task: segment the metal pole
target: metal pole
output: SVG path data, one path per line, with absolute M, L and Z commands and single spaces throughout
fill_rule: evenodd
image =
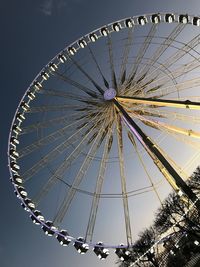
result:
M 184 108 L 200 110 L 200 102 L 195 102 L 187 100 L 182 101 L 178 100 L 159 99 L 149 98 L 134 97 L 124 96 L 120 96 L 116 97 L 116 100 L 122 101 L 126 103 L 146 104 L 148 105 L 165 106 L 169 107 Z

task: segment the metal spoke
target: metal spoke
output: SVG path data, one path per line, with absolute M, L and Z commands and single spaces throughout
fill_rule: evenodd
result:
M 70 110 L 75 109 L 73 110 L 80 109 L 80 107 L 81 109 L 81 105 L 76 105 L 65 104 L 61 105 L 47 105 L 37 106 L 31 107 L 29 111 L 27 112 L 30 113 L 35 113 L 56 111 L 63 111 Z M 83 107 L 85 107 L 85 105 L 82 106 Z
M 113 137 L 112 131 L 112 127 L 109 127 L 107 136 L 101 161 L 100 166 L 100 167 L 96 183 L 95 191 L 93 196 L 92 205 L 90 211 L 89 219 L 87 227 L 86 236 L 85 240 L 87 241 L 88 239 L 91 243 L 92 241 L 93 235 L 96 219 L 99 202 L 103 184 L 104 180 L 105 173 L 107 165 L 107 158 L 108 160 L 110 150 L 112 145 Z
M 140 74 L 140 76 L 144 74 L 145 72 L 145 74 L 150 71 L 151 66 L 155 64 L 155 63 L 168 48 L 173 43 L 176 38 L 182 31 L 185 27 L 185 24 L 178 24 L 172 31 L 164 40 L 156 50 L 156 51 L 151 58 L 150 58 L 148 63 L 146 64 L 145 65 L 138 74 L 138 77 Z
M 197 142 L 193 140 L 189 139 L 186 137 L 181 135 L 181 136 L 178 134 L 174 132 L 171 132 L 170 130 L 170 134 L 167 130 L 166 132 L 168 133 L 173 136 L 173 137 L 179 141 L 183 141 L 182 142 L 189 145 L 194 149 L 200 150 L 200 144 Z
M 145 117 L 140 116 L 139 119 L 144 123 L 147 125 L 156 129 L 163 129 L 163 128 L 169 131 L 173 131 L 172 132 L 181 134 L 195 138 L 200 138 L 200 132 L 194 131 L 191 129 L 184 129 L 184 128 L 171 125 L 169 125 L 169 124 L 157 121 L 144 118 Z
M 126 232 L 127 244 L 128 246 L 132 244 L 132 239 L 131 228 L 130 217 L 129 213 L 128 200 L 126 184 L 126 180 L 124 166 L 123 146 L 122 127 L 121 123 L 121 119 L 119 115 L 117 113 L 116 115 L 117 134 L 118 148 L 119 161 L 120 171 L 121 183 L 122 195 L 124 211 L 125 224 L 126 228 Z
M 166 96 L 175 92 L 179 92 L 182 91 L 196 87 L 198 87 L 200 84 L 200 78 L 192 78 L 194 79 L 184 81 L 184 82 L 179 83 L 175 85 L 164 86 L 157 90 L 156 93 L 156 98 L 157 98 L 161 97 Z
M 200 64 L 199 60 L 195 59 L 193 60 L 192 60 L 189 62 L 178 68 L 173 71 L 173 74 L 175 78 L 181 78 L 179 77 L 183 76 L 188 73 L 196 69 L 197 68 L 199 68 L 199 64 Z
M 142 109 L 138 107 L 135 110 L 134 108 L 132 109 L 128 107 L 125 105 L 123 106 L 125 106 L 127 111 L 130 115 L 131 116 L 135 116 L 137 117 L 138 115 L 147 116 L 159 118 L 167 118 L 167 117 L 164 113 L 163 111 L 163 114 L 155 111 L 158 111 L 156 110 L 148 108 L 150 109 L 148 110 L 146 110 L 146 109 L 142 107 Z
M 142 46 L 140 46 L 140 48 L 137 54 L 135 61 L 134 61 L 132 70 L 130 72 L 129 76 L 127 80 L 126 87 L 128 87 L 132 85 L 134 79 L 140 65 L 147 50 L 151 43 L 151 41 L 154 37 L 157 29 L 157 25 L 153 24 L 151 27 L 149 32 L 147 36 L 142 44 Z
M 190 159 L 187 163 L 185 167 L 184 165 L 184 170 L 191 168 L 190 167 L 190 165 L 191 167 L 194 162 L 198 162 L 199 164 L 200 154 L 199 149 Z
M 112 39 L 108 33 L 107 40 L 108 50 L 109 56 L 110 68 L 111 76 L 112 84 L 112 88 L 114 88 L 117 92 L 118 90 L 117 81 L 115 72 L 114 63 L 113 54 L 113 50 Z
M 73 63 L 80 71 L 81 72 L 85 75 L 83 76 L 86 76 L 88 80 L 92 83 L 102 96 L 104 94 L 104 90 L 98 85 L 88 73 L 82 68 L 78 62 L 74 60 L 74 58 L 68 55 L 69 58 Z
M 92 49 L 88 43 L 88 46 L 87 46 L 91 55 L 92 58 L 100 74 L 106 88 L 109 88 L 109 84 L 104 75 L 103 74 L 102 69 L 101 71 L 100 65 L 99 65 L 94 53 L 92 50 Z
M 71 188 L 69 188 L 68 192 L 60 206 L 58 211 L 54 218 L 54 222 L 58 224 L 61 223 L 61 222 L 65 216 L 72 201 L 75 195 L 77 190 L 76 190 L 85 176 L 89 167 L 92 162 L 94 156 L 97 152 L 97 151 L 100 146 L 102 141 L 102 137 L 104 133 L 106 128 L 109 124 L 106 125 L 105 120 L 104 122 L 98 133 L 98 134 L 90 148 L 88 153 L 74 180 Z
M 58 124 L 62 124 L 66 125 L 70 120 L 74 121 L 74 120 L 79 118 L 80 116 L 81 115 L 76 112 L 72 114 L 71 114 L 69 119 L 69 115 L 59 116 L 52 119 L 41 121 L 43 122 L 37 122 L 29 125 L 22 128 L 22 133 L 20 134 L 27 134 L 32 132 L 37 131 L 41 128 L 48 128 L 54 126 Z
M 196 36 L 187 43 L 182 43 L 183 46 L 181 48 L 168 58 L 167 58 L 163 64 L 168 68 L 172 66 L 174 64 L 180 59 L 184 57 L 185 55 L 189 54 L 191 50 L 195 51 L 194 48 L 199 45 L 200 35 L 199 33 L 197 36 Z
M 152 178 L 147 170 L 147 169 L 142 158 L 141 154 L 138 149 L 137 145 L 134 139 L 133 134 L 129 131 L 127 131 L 127 133 L 128 137 L 133 145 L 139 160 L 142 166 L 149 181 L 161 205 L 162 205 L 162 201 L 160 196 L 159 195 L 158 190 L 157 190 Z
M 151 79 L 153 78 L 151 77 L 157 76 L 159 69 L 160 71 L 161 66 L 164 66 L 165 68 L 169 68 L 174 64 L 180 59 L 184 57 L 186 55 L 192 50 L 199 44 L 199 41 L 200 35 L 196 35 L 192 40 L 185 44 L 186 43 L 181 43 L 182 45 L 183 46 L 179 49 L 168 58 L 159 66 L 155 68 L 149 73 L 146 75 L 146 79 L 150 78 Z
M 88 142 L 90 138 L 90 135 L 95 128 L 96 125 L 94 125 L 88 132 L 80 142 L 74 149 L 70 154 L 69 156 L 65 158 L 65 159 L 55 171 L 45 184 L 37 194 L 34 199 L 35 201 L 35 203 L 39 203 L 48 193 L 55 184 L 62 179 L 63 179 L 63 177 L 67 168 L 71 166 L 72 162 L 80 156 L 83 150 L 83 149 Z
M 82 136 L 83 134 L 83 130 L 90 125 L 90 121 L 85 124 L 77 131 L 69 137 L 63 142 L 57 146 L 52 150 L 44 157 L 42 158 L 29 169 L 22 174 L 22 177 L 23 175 L 25 181 L 27 181 L 36 173 L 42 168 L 44 168 L 47 164 L 60 155 L 69 147 L 78 140 L 78 135 L 79 137 Z M 95 124 L 93 125 L 98 126 L 99 121 L 101 120 L 97 120 Z M 79 135 L 80 133 L 80 136 Z
M 150 87 L 149 91 L 156 91 L 156 87 L 162 86 L 164 84 L 169 81 L 169 75 L 175 81 L 176 78 L 181 76 L 185 73 L 186 73 L 183 66 L 172 72 L 169 69 L 170 66 L 187 53 L 189 52 L 188 50 L 194 49 L 189 45 L 197 45 L 198 41 L 198 38 L 195 38 L 190 41 L 188 45 L 183 43 L 183 48 L 181 48 L 185 50 L 179 50 L 175 53 L 168 59 L 164 62 L 162 64 L 160 63 L 158 67 L 153 69 L 153 71 L 149 71 L 151 70 L 151 66 L 153 65 L 171 44 L 179 33 L 180 32 L 175 29 L 174 30 L 171 34 L 173 35 L 173 38 L 167 37 L 169 38 L 163 38 L 166 40 L 160 45 L 160 49 L 158 49 L 154 55 L 155 57 L 150 58 L 143 69 L 147 69 L 148 67 L 148 73 L 143 71 L 140 77 L 140 78 L 136 79 L 136 84 L 131 84 L 131 89 L 138 88 L 142 89 L 141 86 L 145 89 L 145 85 L 141 85 L 144 79 L 150 78 L 150 82 L 146 82 L 147 84 L 151 84 L 156 83 L 156 85 L 151 89 Z M 161 74 L 157 71 L 162 67 L 169 72 L 167 75 L 165 74 L 159 78 L 157 76 Z M 160 79 L 161 84 L 157 83 Z M 193 67 L 190 66 L 191 69 L 195 68 L 195 66 Z M 155 59 L 158 55 L 160 53 L 159 57 Z M 198 60 L 196 59 L 196 57 L 194 61 Z M 143 78 L 142 80 L 141 78 L 142 76 Z
M 145 94 L 154 96 L 154 93 L 157 94 L 157 89 L 160 89 L 160 87 L 162 92 L 163 88 L 161 88 L 163 85 L 169 83 L 169 75 L 170 75 L 173 81 L 177 80 L 176 79 L 181 77 L 197 68 L 199 68 L 199 61 L 195 60 L 193 60 L 188 63 L 183 65 L 182 65 L 173 71 L 173 74 L 165 75 L 155 78 L 152 79 L 152 75 L 149 75 L 150 78 L 151 76 L 151 81 L 148 83 L 151 85 L 151 89 L 150 87 Z M 174 91 L 170 90 L 169 91 L 167 94 L 173 93 L 176 90 L 176 91 L 180 89 L 178 88 L 177 87 L 177 82 L 172 86 L 171 86 L 174 90 Z M 141 87 L 145 88 L 145 84 Z M 155 91 L 154 88 L 157 87 L 157 88 Z
M 134 116 L 134 114 L 138 115 L 147 116 L 157 117 L 161 118 L 172 119 L 180 120 L 186 122 L 194 123 L 195 124 L 200 123 L 200 117 L 178 113 L 177 112 L 169 111 L 165 110 L 165 111 L 158 109 L 153 108 L 149 108 L 145 106 L 146 107 L 139 107 L 131 109 L 130 108 L 126 108 L 127 112 L 131 115 L 129 116 Z
M 123 55 L 121 62 L 120 72 L 119 77 L 119 90 L 121 89 L 121 92 L 124 92 L 124 86 L 122 89 L 121 87 L 124 83 L 126 79 L 126 67 L 128 62 L 128 58 L 131 48 L 131 47 L 133 36 L 134 27 L 130 28 L 129 27 L 128 34 L 124 48 Z
M 62 80 L 73 86 L 78 89 L 86 93 L 90 96 L 96 98 L 99 96 L 91 89 L 82 84 L 78 83 L 80 82 L 75 81 L 67 76 L 66 74 L 62 74 L 57 71 L 56 70 L 55 75 L 58 77 Z
M 41 147 L 53 142 L 66 135 L 67 131 L 71 128 L 72 128 L 78 123 L 85 120 L 85 116 L 84 117 L 74 121 L 66 126 L 62 128 L 57 130 L 50 134 L 34 142 L 27 146 L 20 149 L 19 152 L 19 158 L 21 158 L 28 155 Z M 86 117 L 87 118 L 90 116 L 88 116 Z
M 187 180 L 189 178 L 189 174 L 184 171 L 183 168 L 178 165 L 164 150 L 159 146 L 159 151 L 164 155 L 167 160 L 180 175 L 181 173 L 181 177 L 185 180 Z M 166 131 L 165 132 L 169 134 L 171 135 L 169 136 L 174 136 L 170 134 L 172 133 L 170 131 L 170 133 Z M 156 143 L 155 144 L 156 146 Z
M 45 88 L 43 89 L 42 89 L 38 92 L 41 94 L 52 96 L 55 96 L 64 98 L 71 99 L 79 101 L 84 101 L 88 100 L 88 101 L 92 99 L 92 101 L 98 102 L 97 101 L 97 100 L 90 97 L 83 96 L 72 93 L 67 92 L 54 89 L 51 89 Z

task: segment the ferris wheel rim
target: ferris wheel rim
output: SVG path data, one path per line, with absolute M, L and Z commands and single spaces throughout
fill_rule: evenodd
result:
M 179 20 L 179 14 L 175 13 L 170 13 L 164 12 L 166 13 L 154 13 L 141 15 L 130 17 L 120 20 L 115 21 L 98 28 L 83 36 L 70 44 L 56 54 L 57 55 L 51 59 L 45 66 L 36 76 L 33 80 L 30 85 L 25 92 L 20 101 L 14 115 L 9 134 L 8 145 L 8 161 L 9 169 L 14 188 L 17 193 L 20 200 L 26 207 L 31 215 L 40 222 L 40 224 L 50 229 L 46 223 L 46 222 L 38 220 L 34 213 L 26 203 L 25 203 L 23 198 L 22 198 L 13 178 L 13 172 L 11 168 L 10 150 L 11 144 L 11 140 L 13 133 L 13 127 L 16 121 L 16 117 L 18 113 L 21 108 L 21 105 L 24 99 L 26 99 L 28 93 L 31 92 L 34 94 L 37 94 L 37 87 L 42 87 L 44 81 L 45 83 L 45 78 L 41 78 L 41 74 L 48 69 L 51 64 L 55 64 L 59 67 L 62 62 L 57 60 L 60 55 L 69 55 L 69 48 L 74 53 L 78 52 L 78 50 L 84 48 L 80 46 L 80 40 L 88 40 L 87 44 L 93 42 L 89 39 L 92 33 L 97 35 L 97 39 L 105 36 L 101 32 L 102 28 L 112 28 L 115 23 L 121 25 L 119 30 L 123 30 L 123 29 L 128 26 L 124 26 L 128 19 L 138 23 L 133 25 L 139 25 L 138 18 L 143 17 L 147 19 L 147 23 L 153 23 L 151 20 L 153 15 L 157 15 L 161 17 L 161 21 L 158 23 L 169 23 L 163 20 L 167 14 L 174 14 L 174 19 L 173 23 L 181 23 Z M 188 20 L 187 24 L 194 24 L 194 18 L 198 18 L 198 23 L 200 23 L 200 17 L 186 14 L 182 14 L 185 16 L 188 15 Z M 129 245 L 117 245 L 119 246 L 108 245 L 103 245 L 98 247 L 113 248 L 129 248 Z M 88 242 L 89 247 L 94 247 L 99 246 L 92 242 Z M 55 234 L 63 236 L 58 230 L 55 230 Z M 72 240 L 78 240 L 70 235 L 66 237 L 68 237 Z M 26 103 L 28 104 L 33 100 L 29 99 Z M 109 34 L 115 31 L 113 28 L 109 33 Z M 46 73 L 49 73 L 47 74 L 51 75 L 51 71 Z M 195 25 L 197 27 L 200 25 Z

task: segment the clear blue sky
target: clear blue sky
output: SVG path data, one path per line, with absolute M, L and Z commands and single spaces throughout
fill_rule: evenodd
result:
M 166 1 L 152 0 L 125 0 L 121 1 L 117 0 L 103 0 L 99 1 L 93 0 L 21 0 L 17 1 L 13 0 L 2 0 L 0 4 L 0 19 L 1 39 L 0 44 L 1 50 L 1 73 L 0 77 L 1 81 L 1 140 L 0 144 L 1 148 L 0 177 L 0 202 L 1 214 L 0 227 L 1 231 L 0 246 L 0 267 L 55 267 L 74 267 L 105 266 L 110 267 L 114 266 L 116 258 L 110 257 L 106 262 L 101 262 L 91 253 L 81 256 L 77 254 L 73 247 L 63 248 L 52 238 L 48 238 L 44 236 L 39 228 L 33 225 L 27 215 L 20 206 L 13 192 L 13 188 L 9 181 L 9 173 L 7 165 L 7 142 L 10 125 L 18 103 L 29 84 L 42 67 L 60 50 L 66 45 L 83 35 L 102 25 L 124 17 L 154 12 L 171 11 L 181 13 L 200 14 L 200 5 L 199 0 L 170 0 Z

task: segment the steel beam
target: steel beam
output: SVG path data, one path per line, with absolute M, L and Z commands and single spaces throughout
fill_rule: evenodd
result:
M 174 180 L 178 188 L 182 190 L 182 192 L 186 194 L 189 199 L 194 203 L 197 208 L 197 209 L 200 214 L 200 201 L 198 197 L 196 195 L 171 165 L 166 159 L 155 144 L 152 141 L 142 130 L 132 119 L 122 106 L 119 103 L 116 99 L 112 100 L 119 111 L 122 114 L 125 121 L 130 129 L 134 134 L 139 141 L 147 151 L 148 152 L 149 151 L 155 155 L 156 157 L 162 164 Z
M 195 102 L 187 100 L 184 101 L 176 100 L 161 99 L 149 98 L 131 97 L 127 96 L 120 96 L 115 98 L 117 99 L 116 100 L 127 103 L 143 104 L 150 105 L 170 107 L 179 108 L 184 108 L 200 110 L 200 102 Z

